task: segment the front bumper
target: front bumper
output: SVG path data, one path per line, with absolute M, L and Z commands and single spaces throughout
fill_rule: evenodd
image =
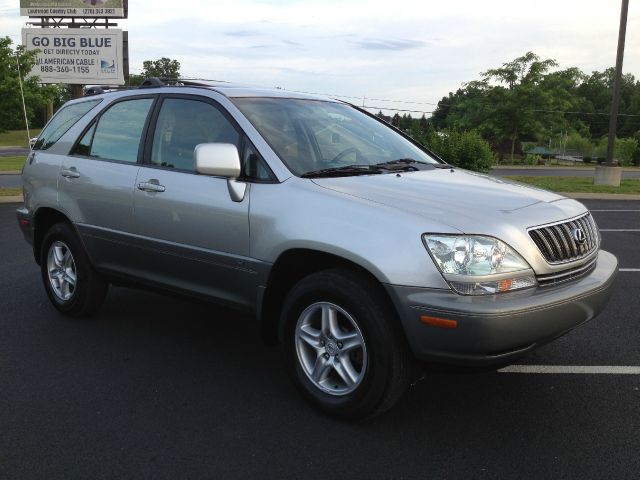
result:
M 451 291 L 386 285 L 398 311 L 409 343 L 415 356 L 421 360 L 467 365 L 480 365 L 503 364 L 567 332 L 598 315 L 607 304 L 618 268 L 616 257 L 608 252 L 600 250 L 595 269 L 585 277 L 556 286 L 542 287 L 488 296 L 461 296 Z M 458 327 L 446 329 L 432 327 L 421 322 L 421 315 L 456 321 Z

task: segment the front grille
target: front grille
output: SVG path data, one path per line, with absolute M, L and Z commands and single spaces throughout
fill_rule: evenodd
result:
M 598 248 L 599 236 L 596 224 L 589 213 L 574 219 L 530 229 L 528 233 L 548 263 L 555 264 L 570 262 L 586 257 Z M 581 243 L 576 238 L 580 238 L 577 231 L 582 231 L 585 240 Z
M 546 286 L 551 286 L 577 279 L 586 275 L 592 271 L 596 267 L 597 257 L 587 263 L 578 267 L 564 270 L 550 274 L 540 275 L 536 276 L 539 286 L 543 287 Z

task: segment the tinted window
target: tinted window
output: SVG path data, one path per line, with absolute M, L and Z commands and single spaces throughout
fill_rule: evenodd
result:
M 92 127 L 88 130 L 79 142 L 72 153 L 85 156 L 89 156 L 90 152 L 91 144 L 95 130 L 96 124 L 94 123 Z
M 263 161 L 251 145 L 246 144 L 243 154 L 242 161 L 242 179 L 253 180 L 267 181 L 273 179 L 269 169 L 266 166 Z
M 270 145 L 294 174 L 300 175 L 323 168 L 346 167 L 356 164 L 361 165 L 372 165 L 404 159 L 412 159 L 419 163 L 432 164 L 438 162 L 421 149 L 388 126 L 350 106 L 339 103 L 322 101 L 291 99 L 257 98 L 235 98 L 234 102 Z
M 134 163 L 137 161 L 141 137 L 144 127 L 153 99 L 145 98 L 118 102 L 101 115 L 95 129 L 90 149 L 90 156 L 95 157 Z M 83 137 L 81 143 L 90 140 Z
M 57 141 L 78 121 L 87 113 L 101 101 L 98 99 L 76 103 L 62 107 L 51 120 L 40 134 L 37 141 L 34 146 L 34 150 L 45 150 L 52 146 Z
M 230 143 L 238 146 L 240 136 L 228 119 L 213 105 L 201 101 L 182 99 L 165 99 L 162 104 L 156 125 L 151 156 L 151 163 L 155 165 L 185 170 L 194 171 L 193 153 L 195 146 L 201 143 Z

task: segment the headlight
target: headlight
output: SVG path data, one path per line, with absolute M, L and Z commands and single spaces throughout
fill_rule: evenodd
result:
M 443 276 L 455 291 L 461 294 L 470 295 L 486 295 L 532 287 L 537 285 L 534 272 L 524 259 L 514 250 L 503 242 L 495 238 L 484 236 L 423 234 L 423 241 Z

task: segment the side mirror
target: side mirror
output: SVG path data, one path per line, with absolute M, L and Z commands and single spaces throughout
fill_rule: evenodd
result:
M 236 180 L 241 175 L 241 166 L 240 159 L 237 147 L 233 144 L 219 143 L 205 143 L 196 145 L 194 152 L 194 160 L 196 171 L 200 174 L 227 178 L 227 184 L 230 197 L 235 202 L 243 202 L 247 189 L 247 184 Z
M 236 178 L 240 176 L 241 172 L 241 165 L 238 151 L 236 146 L 232 144 L 220 143 L 204 143 L 196 145 L 194 152 L 195 167 L 197 172 L 204 175 L 216 176 L 230 178 Z

